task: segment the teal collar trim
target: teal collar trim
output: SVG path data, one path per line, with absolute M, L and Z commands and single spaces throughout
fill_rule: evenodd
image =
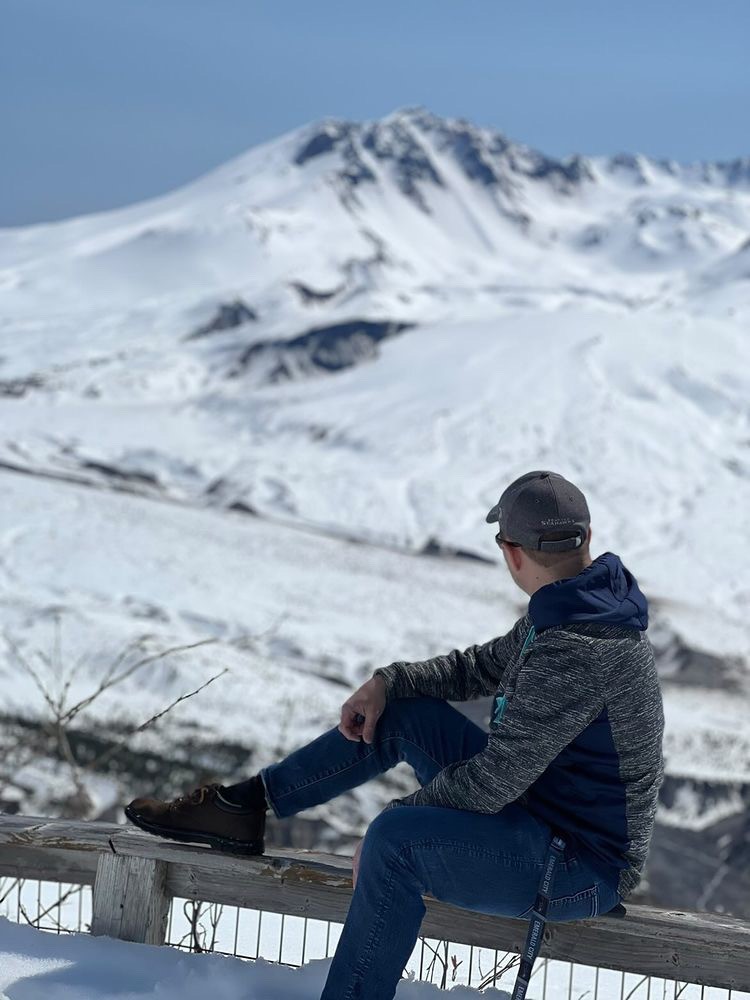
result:
M 496 695 L 493 705 L 492 723 L 499 724 L 503 719 L 507 706 L 507 699 L 505 695 Z M 520 651 L 519 658 L 520 659 L 534 640 L 536 635 L 535 627 L 532 625 Z
M 536 635 L 536 630 L 534 625 L 532 625 L 526 638 L 524 642 L 519 655 L 522 656 L 534 640 Z

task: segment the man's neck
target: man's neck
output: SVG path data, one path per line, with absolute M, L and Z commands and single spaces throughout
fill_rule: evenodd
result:
M 593 559 L 588 554 L 583 561 L 568 564 L 567 569 L 562 565 L 554 575 L 548 571 L 546 572 L 540 568 L 539 572 L 534 575 L 529 585 L 530 589 L 527 592 L 530 597 L 538 590 L 547 585 L 556 581 L 573 577 L 577 575 L 593 563 Z

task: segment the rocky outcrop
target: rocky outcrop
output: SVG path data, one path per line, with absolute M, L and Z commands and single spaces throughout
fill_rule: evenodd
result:
M 235 328 L 250 322 L 258 321 L 258 313 L 241 300 L 237 299 L 232 302 L 219 305 L 217 311 L 212 319 L 186 336 L 184 340 L 191 340 Z
M 501 132 L 477 127 L 464 119 L 443 119 L 420 108 L 407 108 L 380 121 L 360 124 L 340 121 L 324 121 L 308 135 L 292 160 L 299 168 L 318 157 L 336 153 L 341 159 L 334 173 L 341 185 L 345 203 L 356 204 L 356 188 L 363 184 L 379 182 L 378 170 L 387 171 L 401 192 L 426 213 L 430 213 L 427 188 L 446 188 L 446 183 L 438 162 L 439 157 L 446 155 L 468 180 L 498 193 L 497 206 L 512 219 L 525 227 L 530 221 L 518 200 L 518 180 L 524 178 L 552 183 L 559 192 L 567 193 L 594 177 L 588 160 L 578 155 L 559 160 L 545 156 L 522 145 L 511 143 Z
M 419 550 L 420 555 L 442 558 L 449 558 L 453 559 L 458 558 L 492 564 L 497 561 L 472 551 L 446 545 L 433 536 L 430 536 Z
M 262 340 L 251 345 L 242 352 L 235 365 L 228 373 L 229 377 L 236 377 L 253 370 L 261 381 L 271 383 L 323 372 L 336 372 L 377 356 L 377 347 L 379 343 L 413 327 L 415 324 L 393 321 L 354 320 L 313 328 L 292 338 L 280 340 Z
M 343 290 L 343 285 L 331 290 L 318 290 L 300 281 L 292 281 L 289 286 L 298 294 L 301 301 L 305 304 L 314 304 L 327 302 L 339 295 Z
M 80 468 L 96 472 L 111 480 L 126 484 L 149 486 L 157 488 L 162 487 L 157 477 L 150 473 L 133 470 L 127 470 L 111 464 L 92 460 L 82 460 L 80 464 Z
M 26 395 L 30 391 L 44 386 L 45 382 L 42 376 L 34 374 L 29 376 L 6 379 L 0 379 L 0 397 L 9 397 L 20 398 Z
M 719 656 L 704 650 L 693 648 L 671 629 L 663 629 L 657 619 L 654 629 L 650 632 L 650 639 L 657 657 L 662 681 L 705 689 L 716 689 L 732 691 L 740 691 L 745 683 L 746 666 L 742 658 Z M 654 602 L 655 608 L 659 602 Z

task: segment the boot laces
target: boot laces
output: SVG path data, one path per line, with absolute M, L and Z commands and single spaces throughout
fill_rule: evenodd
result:
M 188 793 L 182 795 L 170 802 L 169 807 L 172 811 L 178 809 L 185 805 L 202 805 L 208 794 L 213 791 L 218 787 L 216 784 L 209 784 L 200 786 Z

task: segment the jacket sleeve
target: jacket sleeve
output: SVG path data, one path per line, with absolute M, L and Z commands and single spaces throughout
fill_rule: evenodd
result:
M 397 805 L 433 805 L 493 814 L 520 796 L 544 771 L 554 759 L 603 709 L 604 703 L 595 657 L 588 655 L 585 642 L 561 638 L 551 632 L 537 638 L 518 674 L 516 686 L 502 721 L 491 729 L 486 748 L 475 756 L 446 766 L 428 784 L 407 796 L 392 801 L 387 808 Z
M 373 674 L 383 677 L 386 685 L 386 699 L 426 695 L 458 701 L 466 701 L 495 693 L 502 680 L 506 668 L 518 653 L 531 624 L 528 614 L 518 620 L 507 634 L 490 640 L 483 644 L 475 644 L 462 651 L 455 649 L 449 653 L 418 662 L 397 661 L 375 670 Z

